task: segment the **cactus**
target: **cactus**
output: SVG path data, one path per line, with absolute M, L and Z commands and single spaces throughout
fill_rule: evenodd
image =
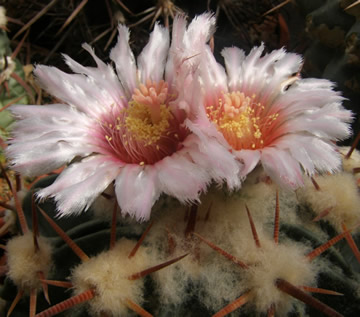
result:
M 39 213 L 38 228 L 41 238 L 52 245 L 51 257 L 53 264 L 45 279 L 71 283 L 72 291 L 49 285 L 49 295 L 52 305 L 89 290 L 94 290 L 88 302 L 64 312 L 64 316 L 97 316 L 103 312 L 109 316 L 132 315 L 134 308 L 129 303 L 134 302 L 148 312 L 157 316 L 209 316 L 218 312 L 218 317 L 235 310 L 234 315 L 252 316 L 269 312 L 274 308 L 279 315 L 302 314 L 317 315 L 312 298 L 305 292 L 312 291 L 321 293 L 312 295 L 323 302 L 316 308 L 328 312 L 328 316 L 341 316 L 330 313 L 333 309 L 347 316 L 356 316 L 360 302 L 358 290 L 360 266 L 346 241 L 341 241 L 320 255 L 324 250 L 320 246 L 329 240 L 333 242 L 344 238 L 351 242 L 350 230 L 358 231 L 358 212 L 354 205 L 360 200 L 354 176 L 346 172 L 314 179 L 316 186 L 309 180 L 305 188 L 300 190 L 296 195 L 280 190 L 259 171 L 254 172 L 239 192 L 233 193 L 214 187 L 201 199 L 202 203 L 188 208 L 165 196 L 156 204 L 151 226 L 136 254 L 129 259 L 129 254 L 149 224 L 138 224 L 126 219 L 119 220 L 116 225 L 116 241 L 109 251 L 110 236 L 115 233 L 115 226 L 98 214 L 96 207 L 79 217 L 56 219 L 54 204 L 50 201 L 38 205 L 56 222 L 86 255 L 81 260 L 55 232 L 44 218 Z M 14 253 L 24 256 L 23 252 L 12 247 L 18 236 L 8 242 L 7 250 L 9 270 L 0 294 L 9 308 L 23 282 L 14 277 Z M 35 191 L 53 181 L 56 176 L 51 176 L 36 183 L 22 201 L 27 223 L 31 224 L 32 196 Z M 167 267 L 138 279 L 125 278 L 161 263 L 180 258 L 187 253 L 186 257 Z M 24 316 L 29 311 L 29 300 L 21 300 L 14 310 L 11 316 Z M 41 312 L 49 307 L 42 294 L 38 294 L 36 310 Z M 334 195 L 347 182 L 352 189 L 346 191 L 348 198 Z M 312 219 L 331 206 L 332 210 L 316 221 Z M 306 305 L 287 294 L 300 298 Z M 229 309 L 223 310 L 229 303 L 233 303 Z M 39 243 L 40 250 L 47 249 L 43 245 Z M 112 197 L 107 203 L 113 205 Z M 27 243 L 33 244 L 30 236 Z M 359 258 L 358 249 L 355 254 Z

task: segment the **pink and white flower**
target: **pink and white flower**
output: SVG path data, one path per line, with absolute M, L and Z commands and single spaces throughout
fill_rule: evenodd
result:
M 286 188 L 295 189 L 303 184 L 303 172 L 311 175 L 317 172 L 333 172 L 341 166 L 340 156 L 335 150 L 335 141 L 350 136 L 350 127 L 348 123 L 352 118 L 351 112 L 344 109 L 341 104 L 343 97 L 333 90 L 333 83 L 324 79 L 301 79 L 299 73 L 303 62 L 298 54 L 286 53 L 284 49 L 276 50 L 268 54 L 264 54 L 264 45 L 253 49 L 247 57 L 242 50 L 235 47 L 223 49 L 226 70 L 216 62 L 209 48 L 200 66 L 198 89 L 203 92 L 198 101 L 199 107 L 197 115 L 197 122 L 192 122 L 192 129 L 198 129 L 217 139 L 233 153 L 234 157 L 243 164 L 239 175 L 243 180 L 260 162 L 268 175 L 279 184 Z
M 212 178 L 221 181 L 225 179 L 233 188 L 240 184 L 234 175 L 238 174 L 238 166 L 227 151 L 214 140 L 201 138 L 189 130 L 183 122 L 194 117 L 194 100 L 190 88 L 207 42 L 213 30 L 215 21 L 210 15 L 205 14 L 194 19 L 187 29 L 185 17 L 177 17 L 174 22 L 171 48 L 167 29 L 156 25 L 147 44 L 136 61 L 129 45 L 129 29 L 119 25 L 118 43 L 109 54 L 116 67 L 116 74 L 111 66 L 102 62 L 87 44 L 82 46 L 94 57 L 97 67 L 84 67 L 66 55 L 64 60 L 75 74 L 65 73 L 53 67 L 36 66 L 35 73 L 41 85 L 64 103 L 42 106 L 13 106 L 12 111 L 19 120 L 14 127 L 13 138 L 7 152 L 14 169 L 26 175 L 37 175 L 49 172 L 77 158 L 75 162 L 65 169 L 53 184 L 37 193 L 40 198 L 55 197 L 60 216 L 88 209 L 96 197 L 100 194 L 115 180 L 115 193 L 123 214 L 129 214 L 140 220 L 148 220 L 151 208 L 161 193 L 169 194 L 184 202 L 197 200 L 200 192 L 205 190 Z

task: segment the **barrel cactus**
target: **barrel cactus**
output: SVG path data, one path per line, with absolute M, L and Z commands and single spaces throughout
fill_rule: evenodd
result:
M 115 66 L 102 62 L 89 45 L 83 45 L 96 62 L 97 67 L 86 67 L 65 55 L 65 61 L 74 73 L 70 74 L 40 64 L 34 69 L 39 83 L 60 101 L 52 105 L 17 105 L 10 107 L 16 119 L 7 149 L 8 167 L 32 179 L 46 173 L 29 187 L 24 197 L 8 177 L 8 168 L 1 168 L 11 190 L 14 201 L 1 204 L 18 218 L 16 233 L 7 236 L 0 268 L 5 278 L 0 290 L 1 313 L 13 316 L 188 316 L 358 316 L 360 303 L 359 189 L 360 154 L 352 147 L 337 147 L 334 142 L 349 137 L 352 113 L 342 106 L 343 98 L 328 80 L 301 78 L 302 58 L 283 49 L 264 54 L 264 44 L 252 49 L 248 55 L 236 47 L 223 49 L 225 68 L 216 62 L 209 44 L 215 28 L 215 18 L 210 14 L 202 14 L 188 24 L 183 16 L 174 17 L 172 40 L 167 29 L 156 24 L 147 44 L 136 60 L 129 45 L 129 28 L 119 25 L 118 43 L 109 54 Z M 2 213 L 2 225 L 7 221 Z
M 223 316 L 227 314 L 252 316 L 273 311 L 280 315 L 307 314 L 311 316 L 320 315 L 319 310 L 330 316 L 356 316 L 360 300 L 358 292 L 360 264 L 356 259 L 360 254 L 351 252 L 351 233 L 359 231 L 357 210 L 352 209 L 348 200 L 359 201 L 358 191 L 350 191 L 351 197 L 342 198 L 333 195 L 332 191 L 342 191 L 343 183 L 337 182 L 337 188 L 328 187 L 316 177 L 320 191 L 310 181 L 301 192 L 291 193 L 279 190 L 277 186 L 261 176 L 264 171 L 255 171 L 239 192 L 229 193 L 226 189 L 212 188 L 201 199 L 201 204 L 190 207 L 183 206 L 173 199 L 164 196 L 155 205 L 152 223 L 138 224 L 130 220 L 122 219 L 116 223 L 116 227 L 102 217 L 97 216 L 98 210 L 90 210 L 82 216 L 56 219 L 55 206 L 53 202 L 40 203 L 38 207 L 48 214 L 86 255 L 82 260 L 59 236 L 40 213 L 38 223 L 41 238 L 51 244 L 51 250 L 39 243 L 42 259 L 48 262 L 51 253 L 50 269 L 42 280 L 49 284 L 47 292 L 52 306 L 51 313 L 60 311 L 55 305 L 89 291 L 93 292 L 86 303 L 69 308 L 63 315 L 80 316 L 97 316 L 104 312 L 110 316 L 139 314 L 143 316 L 156 315 Z M 24 251 L 14 249 L 17 237 L 8 242 L 7 249 L 9 270 L 2 291 L 2 297 L 7 303 L 7 311 L 25 281 L 14 277 L 15 266 L 12 259 L 24 255 Z M 51 176 L 35 185 L 22 202 L 28 223 L 32 223 L 32 196 L 37 190 L 53 181 L 56 176 Z M 345 220 L 349 213 L 358 221 L 340 225 L 329 216 L 336 208 L 343 211 Z M 11 316 L 25 316 L 29 310 L 29 300 L 21 300 L 15 308 Z M 325 178 L 345 178 L 351 187 L 357 186 L 354 176 L 346 172 L 342 172 L 338 175 L 321 176 Z M 38 294 L 37 312 L 46 311 L 50 305 L 42 294 Z M 147 270 L 175 259 L 179 261 L 150 274 Z M 334 205 L 333 210 L 315 222 L 319 210 L 328 208 L 329 203 Z M 32 234 L 20 237 L 28 240 L 25 244 L 20 242 L 21 247 L 33 248 Z M 145 230 L 147 232 L 135 256 L 129 256 Z M 332 196 L 332 202 L 318 198 L 315 208 L 312 198 L 319 194 Z M 29 257 L 20 271 L 30 279 Z M 109 247 L 113 232 L 117 234 L 113 247 Z M 41 292 L 41 279 L 37 279 L 37 292 Z M 338 243 L 327 250 L 327 241 Z M 148 313 L 131 306 L 134 302 Z M 24 298 L 29 298 L 30 292 L 25 292 Z M 37 262 L 40 269 L 43 262 Z M 142 277 L 133 278 L 137 273 Z M 38 316 L 48 316 L 45 312 Z

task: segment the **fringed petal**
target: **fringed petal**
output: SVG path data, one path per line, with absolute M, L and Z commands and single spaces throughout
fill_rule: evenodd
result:
M 9 141 L 10 145 L 6 148 L 6 153 L 10 161 L 13 168 L 22 174 L 30 176 L 34 176 L 50 172 L 70 161 L 77 155 L 83 156 L 88 155 L 96 149 L 89 142 L 87 135 L 87 129 L 91 122 L 89 118 L 66 105 L 26 106 L 17 105 L 10 108 L 12 112 L 19 120 L 14 125 L 12 134 L 13 138 Z M 31 116 L 31 113 L 36 115 Z
M 228 77 L 228 86 L 231 91 L 236 91 L 240 85 L 241 81 L 242 67 L 242 63 L 245 58 L 245 52 L 242 50 L 236 47 L 230 47 L 232 48 L 227 48 L 223 49 L 221 53 L 224 58 L 226 69 L 226 70 Z
M 289 87 L 292 82 L 296 80 L 302 64 L 302 57 L 296 54 L 287 53 L 283 50 L 277 50 L 265 56 L 259 63 L 258 69 L 256 71 L 262 79 L 258 82 L 255 80 L 250 90 L 248 91 L 249 95 L 256 94 L 260 103 L 271 103 L 277 96 L 285 91 Z
M 126 215 L 126 213 L 140 221 L 145 221 L 149 220 L 152 206 L 158 198 L 161 193 L 157 184 L 157 175 L 155 167 L 151 165 L 144 167 L 138 165 L 130 164 L 122 168 L 120 173 L 115 182 L 115 189 L 116 195 L 122 214 Z
M 198 16 L 193 19 L 189 25 L 187 30 L 184 35 L 183 43 L 187 52 L 191 54 L 191 49 L 194 53 L 201 52 L 204 46 L 210 39 L 210 38 L 215 31 L 215 26 L 216 20 L 212 13 L 205 13 Z
M 110 53 L 110 57 L 115 63 L 118 76 L 125 91 L 126 97 L 130 99 L 137 85 L 136 80 L 136 64 L 134 56 L 132 51 L 129 45 L 129 39 L 130 33 L 128 28 L 123 25 L 118 25 L 118 39 L 117 43 Z
M 225 182 L 230 190 L 238 189 L 241 185 L 239 174 L 242 164 L 238 161 L 234 155 L 230 153 L 229 148 L 223 144 L 219 143 L 217 139 L 206 136 L 200 127 L 196 125 L 189 120 L 185 121 L 189 128 L 194 134 L 188 137 L 183 144 L 189 150 L 189 154 L 194 162 L 205 169 L 210 176 L 214 180 L 219 184 Z
M 240 172 L 240 177 L 243 179 L 256 167 L 260 160 L 261 154 L 262 153 L 258 150 L 240 150 L 242 151 L 237 151 L 234 153 L 237 158 L 243 163 L 243 166 Z
M 104 84 L 104 79 L 100 79 L 96 80 L 85 75 L 77 74 L 67 74 L 53 67 L 39 65 L 35 68 L 34 72 L 40 83 L 43 88 L 56 97 L 92 117 L 97 117 L 102 113 L 110 112 L 109 111 L 114 104 L 121 106 L 123 106 L 123 102 L 121 99 L 122 92 L 121 91 L 120 82 L 119 84 L 117 92 L 108 90 L 110 89 Z
M 257 71 L 256 67 L 262 54 L 264 49 L 264 45 L 262 43 L 260 47 L 254 47 L 247 56 L 242 63 L 242 69 L 239 90 L 242 91 L 247 91 L 245 92 L 251 91 L 251 87 L 254 83 L 254 81 L 259 81 L 256 79 L 262 79 L 261 77 L 265 75 L 263 74 L 258 74 Z
M 30 150 L 25 153 L 20 144 L 16 147 L 9 147 L 7 151 L 7 155 L 10 159 L 10 166 L 19 173 L 31 177 L 48 173 L 58 168 L 71 161 L 76 156 L 80 156 L 91 153 L 87 146 L 80 142 L 76 143 L 72 141 L 72 144 L 59 142 L 55 143 L 45 144 L 41 147 L 41 152 L 37 149 Z
M 117 176 L 119 173 L 122 165 L 120 162 L 110 161 L 106 157 L 98 155 L 84 159 L 78 163 L 74 163 L 64 170 L 52 185 L 41 190 L 37 194 L 37 198 L 42 199 L 49 197 L 53 197 L 56 202 L 60 217 L 72 214 L 77 214 L 89 208 L 93 202 L 109 185 Z
M 303 185 L 303 178 L 301 170 L 298 162 L 286 151 L 282 151 L 275 147 L 267 147 L 261 151 L 261 162 L 264 169 L 267 174 L 278 184 L 285 189 L 291 188 L 290 189 L 294 190 Z
M 149 41 L 142 51 L 137 60 L 138 61 L 138 65 L 140 81 L 144 83 L 148 80 L 159 82 L 163 77 L 164 70 L 167 56 L 169 48 L 169 34 L 167 29 L 156 24 L 155 23 L 154 31 L 151 33 Z
M 346 123 L 352 121 L 352 112 L 341 108 L 340 103 L 334 103 L 330 104 L 326 104 L 324 107 L 303 113 L 285 123 L 289 127 L 286 129 L 292 133 L 299 132 L 306 132 L 318 137 L 333 140 L 342 140 L 349 137 L 351 134 L 351 127 Z
M 86 43 L 81 46 L 92 56 L 95 61 L 98 67 L 86 67 L 76 62 L 68 56 L 64 55 L 66 64 L 75 72 L 77 73 L 86 75 L 93 82 L 99 87 L 105 87 L 107 88 L 105 92 L 102 92 L 106 99 L 110 98 L 111 103 L 104 104 L 108 106 L 114 103 L 119 105 L 124 106 L 124 93 L 119 83 L 119 80 L 114 71 L 111 65 L 107 65 L 98 58 L 91 47 Z M 102 84 L 106 81 L 106 85 Z
M 163 192 L 176 198 L 181 202 L 193 202 L 198 200 L 201 192 L 205 191 L 208 184 L 211 180 L 209 175 L 203 166 L 194 163 L 186 154 L 188 152 L 186 148 L 183 149 L 175 153 L 171 156 L 166 157 L 155 165 L 158 175 L 159 187 Z
M 314 84 L 310 89 L 307 89 L 308 85 L 307 80 L 296 81 L 285 93 L 279 93 L 277 99 L 272 103 L 268 104 L 268 109 L 274 113 L 281 112 L 282 117 L 291 119 L 294 116 L 308 111 L 306 114 L 330 104 L 335 103 L 339 104 L 345 99 L 336 92 L 331 89 L 319 86 L 317 80 L 310 79 L 309 81 Z M 343 114 L 347 112 L 342 108 Z
M 213 15 L 208 13 L 205 13 L 194 18 L 186 30 L 186 18 L 183 16 L 177 16 L 174 21 L 172 35 L 172 41 L 170 49 L 170 53 L 172 57 L 177 59 L 183 62 L 186 58 L 186 62 L 198 64 L 201 57 L 199 54 L 201 54 L 206 44 L 209 40 L 215 30 L 215 19 Z M 197 57 L 194 59 L 191 57 Z
M 207 42 L 209 40 L 215 29 L 215 18 L 210 14 L 206 13 L 194 18 L 186 29 L 186 18 L 183 16 L 177 16 L 173 22 L 172 41 L 169 52 L 169 57 L 166 66 L 166 80 L 169 84 L 170 87 L 174 85 L 180 88 L 186 77 L 186 74 L 191 74 L 196 71 L 203 57 L 204 50 Z M 181 79 L 176 84 L 176 78 Z
M 227 77 L 224 69 L 221 65 L 217 63 L 214 57 L 209 48 L 207 48 L 200 65 L 201 81 L 203 85 L 202 89 L 206 90 L 205 99 L 206 104 L 215 104 L 219 98 L 221 92 L 225 93 L 228 91 L 227 84 Z
M 10 108 L 11 112 L 18 120 L 14 125 L 12 136 L 15 140 L 11 141 L 10 143 L 35 139 L 39 137 L 55 131 L 67 132 L 69 137 L 83 137 L 86 141 L 86 136 L 84 135 L 89 127 L 93 124 L 93 120 L 72 108 L 67 105 L 57 104 L 44 106 L 28 105 L 25 106 L 21 105 L 15 105 Z M 34 112 L 36 112 L 36 116 L 34 116 Z
M 280 150 L 290 151 L 291 155 L 301 164 L 307 174 L 312 175 L 317 171 L 320 172 L 330 172 L 332 173 L 340 169 L 341 164 L 341 158 L 339 153 L 335 150 L 335 146 L 331 143 L 326 142 L 322 139 L 306 135 L 289 135 L 279 139 L 276 143 L 276 147 Z
M 221 52 L 225 59 L 226 70 L 228 74 L 228 84 L 231 91 L 241 91 L 245 93 L 249 96 L 256 95 L 259 102 L 272 100 L 280 91 L 281 87 L 281 83 L 285 82 L 291 75 L 295 74 L 299 71 L 302 61 L 299 55 L 288 53 L 283 49 L 273 51 L 269 54 L 262 56 L 264 49 L 263 43 L 260 47 L 253 48 L 249 55 L 245 57 L 244 52 L 237 48 L 226 48 Z

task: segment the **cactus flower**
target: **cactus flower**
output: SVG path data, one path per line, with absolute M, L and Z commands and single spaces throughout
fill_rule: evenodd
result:
M 276 50 L 268 54 L 264 54 L 264 45 L 253 49 L 247 57 L 242 50 L 235 47 L 225 48 L 222 52 L 225 62 L 226 70 L 216 62 L 209 49 L 200 66 L 198 89 L 203 91 L 198 112 L 198 122 L 192 125 L 193 130 L 199 129 L 216 138 L 231 151 L 236 159 L 243 163 L 240 175 L 242 179 L 260 163 L 271 178 L 283 187 L 295 189 L 303 184 L 303 172 L 311 175 L 315 172 L 333 172 L 341 166 L 340 154 L 335 151 L 335 141 L 347 138 L 350 134 L 350 127 L 348 123 L 352 118 L 351 112 L 344 109 L 341 104 L 343 98 L 333 90 L 333 83 L 324 79 L 302 79 L 299 74 L 302 63 L 301 56 L 291 53 L 286 53 L 284 49 Z
M 56 68 L 39 65 L 34 72 L 43 87 L 64 103 L 41 106 L 13 106 L 12 111 L 18 119 L 13 131 L 13 137 L 7 150 L 7 154 L 15 170 L 26 175 L 39 175 L 51 171 L 76 158 L 61 174 L 52 185 L 37 192 L 40 198 L 55 197 L 60 216 L 76 213 L 88 208 L 97 196 L 102 193 L 114 180 L 116 198 L 123 214 L 129 214 L 140 220 L 148 220 L 152 206 L 161 193 L 166 193 L 184 202 L 197 200 L 199 195 L 213 178 L 219 180 L 233 177 L 237 172 L 238 165 L 232 162 L 232 156 L 212 139 L 206 140 L 192 132 L 185 126 L 185 121 L 193 117 L 193 98 L 188 89 L 192 82 L 202 53 L 214 27 L 215 19 L 207 13 L 194 19 L 187 29 L 185 17 L 177 17 L 174 22 L 172 43 L 169 48 L 169 30 L 156 25 L 147 44 L 136 61 L 129 45 L 129 29 L 124 26 L 119 26 L 118 42 L 111 52 L 110 57 L 115 64 L 116 70 L 101 61 L 87 44 L 82 46 L 94 57 L 97 67 L 84 67 L 66 55 L 64 60 L 75 74 L 65 73 Z M 233 186 L 238 185 L 234 178 Z

